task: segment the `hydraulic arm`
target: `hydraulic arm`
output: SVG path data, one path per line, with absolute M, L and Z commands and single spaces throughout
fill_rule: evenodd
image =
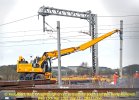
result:
M 67 55 L 78 51 L 82 51 L 92 46 L 106 38 L 119 31 L 120 30 L 115 29 L 117 30 L 114 30 L 103 35 L 99 37 L 89 41 L 85 43 L 80 45 L 81 46 L 74 47 L 63 49 L 61 49 L 61 56 Z M 40 62 L 38 62 L 38 63 L 40 66 L 43 61 L 44 60 L 47 58 L 57 58 L 58 56 L 58 52 L 56 49 L 55 51 L 45 52 L 41 58 Z

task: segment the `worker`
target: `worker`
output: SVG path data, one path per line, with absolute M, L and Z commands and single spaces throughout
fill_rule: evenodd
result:
M 25 63 L 25 60 L 22 56 L 21 59 L 20 63 Z
M 33 58 L 34 57 L 30 56 L 30 61 L 31 65 L 33 62 Z
M 119 76 L 117 72 L 115 72 L 113 76 L 114 85 L 117 85 L 117 83 Z
M 136 71 L 133 77 L 135 78 L 139 78 L 139 72 L 137 71 Z

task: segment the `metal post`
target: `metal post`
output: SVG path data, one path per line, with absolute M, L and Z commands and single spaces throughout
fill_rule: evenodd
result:
M 96 54 L 95 56 L 96 56 L 95 60 L 96 58 L 96 75 L 99 75 L 99 67 L 98 54 L 98 44 L 95 44 L 95 46 L 96 52 L 95 50 Z M 95 38 L 98 37 L 98 31 L 97 26 L 98 28 L 97 21 L 97 14 L 95 14 L 94 19 L 95 24 L 94 22 L 95 27 L 94 31 L 95 35 Z
M 92 62 L 93 72 L 93 76 L 95 76 L 96 72 L 96 63 L 95 58 L 96 60 L 95 55 L 95 45 L 93 45 L 92 48 Z M 94 31 L 94 27 L 93 22 L 91 26 L 92 26 L 92 35 L 91 36 L 93 40 L 95 37 Z
M 89 14 L 90 12 L 89 17 L 89 32 L 92 40 L 92 20 L 91 11 L 89 9 Z M 93 59 L 93 46 L 91 47 L 92 53 L 92 74 L 94 77 L 94 72 Z
M 94 39 L 95 37 L 94 33 L 95 35 L 95 31 L 93 30 L 95 30 L 94 26 L 95 22 L 94 23 L 94 18 L 91 14 L 91 11 L 89 11 L 90 15 L 89 16 L 89 31 L 91 35 L 91 39 Z M 92 66 L 93 70 L 92 75 L 94 76 L 96 73 L 96 59 L 95 50 L 95 46 L 93 46 L 91 47 L 92 51 Z
M 43 16 L 43 32 L 45 32 L 45 16 Z
M 91 11 L 89 9 L 89 14 L 90 12 L 89 17 L 89 31 L 91 37 L 92 34 L 92 20 Z
M 61 55 L 60 51 L 61 49 L 60 36 L 60 21 L 57 21 L 57 41 L 58 55 L 58 84 L 59 88 L 60 88 L 62 84 L 61 83 Z
M 122 74 L 122 61 L 123 61 L 122 57 L 123 53 L 122 54 L 123 50 L 123 20 L 120 20 L 120 73 L 121 79 L 123 75 Z

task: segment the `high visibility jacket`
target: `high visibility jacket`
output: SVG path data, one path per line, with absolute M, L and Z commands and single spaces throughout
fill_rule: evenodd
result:
M 134 76 L 134 78 L 139 78 L 139 73 L 135 73 Z
M 117 83 L 117 81 L 119 77 L 117 74 L 115 74 L 113 75 L 114 85 L 118 84 Z

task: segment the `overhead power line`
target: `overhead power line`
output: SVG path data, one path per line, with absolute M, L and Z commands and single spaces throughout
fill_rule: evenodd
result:
M 29 30 L 17 31 L 8 32 L 4 32 L 0 33 L 1 34 L 13 33 L 17 33 L 28 32 L 38 31 L 42 31 L 42 29 L 37 29 L 39 30 Z
M 5 25 L 14 23 L 20 21 L 28 19 L 39 15 L 33 15 L 31 16 L 19 19 L 9 22 L 2 24 L 0 24 L 0 26 L 4 26 Z M 139 15 L 124 15 L 122 16 L 97 16 L 100 17 L 139 17 Z M 47 22 L 46 24 L 49 26 L 49 24 Z M 52 28 L 51 25 L 50 27 Z
M 11 38 L 24 37 L 37 36 L 48 35 L 44 33 L 38 34 L 40 33 L 36 34 L 26 34 L 18 35 L 10 36 L 0 37 L 1 38 Z M 10 32 L 6 32 L 0 33 L 0 34 L 13 33 L 27 32 L 31 32 L 42 31 L 42 29 L 37 29 L 39 30 L 30 30 L 20 31 Z M 81 33 L 85 32 L 88 33 L 88 31 L 64 31 L 66 32 L 61 32 L 61 34 L 69 33 L 74 32 Z M 131 33 L 129 32 L 135 33 L 139 32 L 139 31 L 130 31 L 126 30 L 123 32 L 128 33 L 126 32 Z M 84 36 L 85 36 L 85 34 L 83 35 L 79 35 L 67 36 L 67 38 L 71 37 Z M 50 35 L 52 35 L 48 37 L 54 37 L 56 39 L 54 36 L 51 36 L 55 34 L 51 33 Z M 112 30 L 110 29 L 97 29 L 100 30 Z M 105 34 L 100 32 L 99 32 L 98 34 Z M 132 28 L 133 28 L 133 27 L 132 26 Z M 48 32 L 49 32 L 49 31 L 48 30 Z M 49 36 L 49 33 L 48 34 Z
M 134 28 L 139 28 L 139 27 L 124 27 L 124 29 L 128 29 L 131 28 L 129 29 Z
M 32 16 L 31 16 L 23 18 L 9 22 L 2 24 L 0 26 L 4 26 L 5 25 L 10 24 L 21 21 L 31 18 L 36 16 L 38 15 L 34 15 Z
M 139 17 L 139 15 L 128 15 L 116 16 L 118 15 L 114 16 L 108 16 L 104 15 L 106 16 L 97 16 L 100 17 Z
M 17 43 L 30 42 L 35 42 L 39 41 L 37 42 L 41 41 L 45 41 L 52 40 L 52 38 L 41 38 L 37 39 L 31 40 L 26 40 L 12 41 L 13 40 L 8 41 L 4 41 L 0 42 L 0 44 L 4 44 L 11 43 L 9 44 L 13 43 Z M 76 39 L 76 40 L 80 39 L 84 40 L 89 38 L 84 38 L 80 36 L 85 36 L 83 35 L 76 35 L 78 36 L 73 36 L 61 37 L 62 40 L 72 39 Z M 125 36 L 122 38 L 127 39 L 139 39 L 139 36 Z M 119 40 L 119 37 L 117 36 L 113 37 L 108 37 L 110 38 L 105 40 Z M 71 42 L 73 40 L 68 41 L 70 40 L 67 41 Z M 82 38 L 77 38 L 80 37 L 81 37 Z M 76 42 L 76 41 L 75 40 L 75 42 Z M 81 42 L 81 41 L 80 40 L 80 42 Z
M 32 15 L 33 16 L 25 17 L 25 18 L 18 19 L 10 22 L 7 22 L 8 23 L 0 24 L 0 26 L 3 26 L 8 24 L 11 24 L 19 21 L 26 20 L 26 19 L 32 18 L 32 17 L 38 16 L 38 15 Z M 98 16 L 98 17 L 138 17 L 139 15 L 124 15 L 124 16 Z M 46 23 L 47 25 L 53 29 L 48 23 Z M 100 26 L 105 26 L 105 25 L 100 25 Z M 106 25 L 106 26 L 111 26 L 111 25 Z M 139 24 L 138 22 L 137 24 Z M 116 24 L 119 25 L 119 24 Z M 112 25 L 112 26 L 114 26 Z M 73 28 L 71 27 L 71 28 Z M 67 27 L 68 28 L 68 27 Z M 70 28 L 70 27 L 69 28 Z
M 139 23 L 130 23 L 126 24 L 123 25 L 135 25 L 139 24 Z
M 35 43 L 27 44 L 22 44 L 21 46 L 21 44 L 7 45 L 0 45 L 0 47 L 9 47 L 22 46 L 26 46 L 35 45 L 39 45 L 48 44 L 46 45 L 51 44 L 49 45 L 53 44 L 57 44 L 53 42 L 54 43 L 50 42 L 47 42 L 46 44 L 45 40 L 40 43 Z M 78 42 L 87 42 L 85 41 L 79 41 L 75 40 L 77 41 L 69 41 L 61 42 L 62 44 L 65 43 Z M 127 39 L 125 40 L 130 39 L 139 39 L 139 37 L 132 37 L 134 38 L 129 37 L 125 37 L 124 40 Z M 118 40 L 119 42 L 119 38 L 112 38 L 104 40 L 107 41 L 112 40 L 110 41 L 115 40 L 117 41 Z M 30 43 L 32 41 L 28 42 Z
M 38 29 L 34 30 L 25 30 L 19 31 L 5 32 L 0 32 L 0 34 L 14 33 L 20 33 L 27 32 L 31 32 L 42 31 L 42 29 Z M 64 33 L 69 33 L 74 32 L 81 33 L 82 30 L 78 31 L 61 31 L 62 35 Z M 100 30 L 113 30 L 110 28 L 98 28 L 98 32 Z M 126 27 L 123 29 L 134 28 L 139 28 L 139 27 Z M 47 30 L 49 31 L 45 30 L 48 32 L 52 32 L 51 34 L 55 33 L 56 32 L 52 31 Z M 126 32 L 137 32 L 139 31 L 135 31 L 131 30 L 133 31 L 123 31 Z M 70 27 L 73 28 L 79 28 L 77 27 Z M 100 34 L 104 34 L 102 33 L 97 33 Z M 27 36 L 29 35 L 25 35 L 23 36 Z M 18 36 L 14 36 L 17 37 L 18 37 Z M 84 31 L 86 31 L 85 29 Z M 34 35 L 36 35 L 35 33 Z M 38 33 L 37 35 L 39 35 Z M 106 26 L 106 25 L 105 24 L 105 26 Z M 109 26 L 109 25 L 108 24 L 108 26 Z M 50 33 L 48 33 L 48 34 L 49 34 Z M 41 35 L 41 34 L 40 33 L 40 35 Z M 20 37 L 21 36 L 19 36 L 19 37 Z M 2 38 L 2 37 L 1 36 L 1 38 Z
M 32 36 L 30 37 L 35 36 L 47 35 L 45 34 L 29 34 L 31 35 L 26 35 L 16 36 L 12 36 L 4 37 L 0 37 L 1 38 L 11 38 L 24 37 L 29 37 Z

